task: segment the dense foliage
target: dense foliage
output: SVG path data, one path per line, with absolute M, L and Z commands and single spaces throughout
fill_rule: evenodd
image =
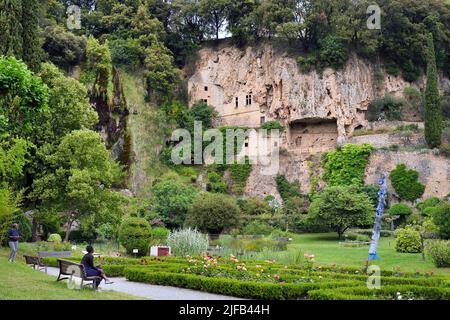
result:
M 325 189 L 320 193 L 314 197 L 308 212 L 308 219 L 311 224 L 321 225 L 325 225 L 335 230 L 340 238 L 347 229 L 351 227 L 362 226 L 370 224 L 374 215 L 374 210 L 369 198 L 366 194 L 359 193 L 355 187 L 351 186 L 333 186 Z
M 148 255 L 149 251 L 149 246 L 151 238 L 151 230 L 150 226 L 146 220 L 142 218 L 136 218 L 130 217 L 123 221 L 120 227 L 119 235 L 119 239 L 120 243 L 124 246 L 129 254 L 134 254 L 133 250 L 136 249 L 139 251 L 135 255 L 143 256 Z
M 239 218 L 240 210 L 235 199 L 229 196 L 216 193 L 201 193 L 195 200 L 187 215 L 186 224 L 197 228 L 202 231 L 212 234 L 220 234 L 225 229 L 230 229 L 237 226 L 239 222 Z
M 400 203 L 398 203 L 391 206 L 388 211 L 388 214 L 392 216 L 404 216 L 411 215 L 412 213 L 412 209 L 408 205 Z
M 436 64 L 433 36 L 430 32 L 427 37 L 427 80 L 425 92 L 425 138 L 427 143 L 430 148 L 434 148 L 439 147 L 441 143 L 442 125 L 442 112 L 440 104 L 438 81 L 438 74 Z
M 397 229 L 395 234 L 396 238 L 396 243 L 395 245 L 396 251 L 404 253 L 418 253 L 422 251 L 421 246 L 420 233 L 416 230 L 411 227 L 407 226 L 407 227 L 401 229 Z
M 440 236 L 446 239 L 450 239 L 450 203 L 449 205 L 448 201 L 437 206 L 432 209 L 431 214 L 434 224 L 437 226 Z
M 434 265 L 439 268 L 445 268 L 450 267 L 450 241 L 440 240 L 433 240 L 427 242 L 425 248 L 426 255 L 432 260 Z
M 325 160 L 324 167 L 325 171 L 323 177 L 326 182 L 331 186 L 342 185 L 362 185 L 363 183 L 365 169 L 367 165 L 370 154 L 373 149 L 369 144 L 359 145 L 347 144 L 336 150 L 328 152 L 325 156 Z
M 399 198 L 404 200 L 413 201 L 419 198 L 423 195 L 425 188 L 423 184 L 418 181 L 418 172 L 412 169 L 408 170 L 405 164 L 399 164 L 395 169 L 391 171 L 390 175 L 390 179 L 393 187 Z
M 153 196 L 151 205 L 154 212 L 158 214 L 169 227 L 174 228 L 181 227 L 185 220 L 188 210 L 192 204 L 196 195 L 196 190 L 192 187 L 183 185 L 183 184 L 177 181 L 170 180 L 167 180 L 156 183 L 151 189 Z

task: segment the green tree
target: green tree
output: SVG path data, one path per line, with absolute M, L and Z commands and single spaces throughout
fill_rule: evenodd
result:
M 175 85 L 178 81 L 179 73 L 177 68 L 173 64 L 173 58 L 172 54 L 168 48 L 164 46 L 164 44 L 158 41 L 154 41 L 145 51 L 145 56 L 144 64 L 145 70 L 144 74 L 146 81 L 148 93 L 150 97 L 158 97 L 158 100 L 162 100 L 171 95 L 175 87 Z
M 102 44 L 96 39 L 91 37 L 87 40 L 86 55 L 86 61 L 85 81 L 89 83 L 94 83 L 94 89 L 98 86 L 99 92 L 106 94 L 108 86 L 110 74 L 111 74 L 112 62 L 111 54 L 109 50 L 108 43 Z
M 74 130 L 85 129 L 93 129 L 98 120 L 98 116 L 95 110 L 90 104 L 85 86 L 75 79 L 66 76 L 55 66 L 49 63 L 44 63 L 39 75 L 48 88 L 48 101 L 49 107 L 41 126 L 44 127 L 46 123 L 49 129 L 41 139 L 43 143 L 59 144 L 60 139 Z
M 23 61 L 28 65 L 31 70 L 36 71 L 39 69 L 41 60 L 41 45 L 39 27 L 39 21 L 41 8 L 40 4 L 38 0 L 22 0 L 22 4 L 23 8 L 22 13 L 22 18 L 21 22 L 22 26 L 22 42 L 23 40 L 22 57 Z
M 447 203 L 443 203 L 436 207 L 432 209 L 431 213 L 432 219 L 434 223 L 437 227 L 439 232 L 439 234 L 442 238 L 449 239 L 450 239 L 450 205 L 447 201 Z
M 219 38 L 219 34 L 226 20 L 227 14 L 228 9 L 231 3 L 231 0 L 200 0 L 200 11 L 207 25 L 209 30 L 211 30 L 211 34 L 214 36 L 217 41 Z
M 325 189 L 314 198 L 309 208 L 308 215 L 308 222 L 314 225 L 325 225 L 335 229 L 340 239 L 344 233 L 349 227 L 364 226 L 370 224 L 374 215 L 374 210 L 369 197 L 365 194 L 357 192 L 356 188 L 352 186 L 333 186 Z
M 112 187 L 122 178 L 121 169 L 114 161 L 110 160 L 110 155 L 98 133 L 88 130 L 76 130 L 64 137 L 54 153 L 46 157 L 48 165 L 45 174 L 33 182 L 33 191 L 31 197 L 39 201 L 41 207 L 61 214 L 66 225 L 66 232 L 65 241 L 69 240 L 70 228 L 74 221 L 80 221 L 86 219 L 96 227 L 98 223 L 104 222 L 111 218 L 115 219 L 122 214 L 122 206 L 125 201 L 120 192 L 113 191 Z
M 187 225 L 197 228 L 202 231 L 212 234 L 220 234 L 225 229 L 229 229 L 237 226 L 239 222 L 240 209 L 235 199 L 229 196 L 217 193 L 203 193 L 198 195 L 188 213 L 186 220 Z
M 1 0 L 0 3 L 0 55 L 14 56 L 19 59 L 22 58 L 22 49 L 23 45 L 22 32 L 22 12 L 23 8 L 22 4 L 22 0 Z
M 0 97 L 0 135 L 8 134 L 12 136 L 16 136 L 26 138 L 33 142 L 36 135 L 35 131 L 41 124 L 39 121 L 41 114 L 47 112 L 48 92 L 47 87 L 39 77 L 33 75 L 32 73 L 23 62 L 19 61 L 13 57 L 0 57 Z
M 440 106 L 440 101 L 438 87 L 438 79 L 435 54 L 433 39 L 431 32 L 427 37 L 427 82 L 425 92 L 425 136 L 427 143 L 430 148 L 434 148 L 439 147 L 441 143 L 442 125 L 442 112 Z
M 193 201 L 196 195 L 196 191 L 193 187 L 185 186 L 178 181 L 170 180 L 167 180 L 156 183 L 152 188 L 153 197 L 151 203 L 152 209 L 163 218 L 163 220 L 169 227 L 174 228 L 180 227 L 183 225 L 187 212 Z

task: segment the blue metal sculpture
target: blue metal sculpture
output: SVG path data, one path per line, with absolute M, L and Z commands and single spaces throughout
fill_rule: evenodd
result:
M 372 234 L 371 243 L 370 243 L 368 260 L 376 260 L 380 259 L 377 253 L 378 244 L 380 236 L 382 218 L 384 210 L 384 207 L 386 203 L 387 191 L 386 174 L 383 174 L 379 182 L 380 188 L 378 192 L 378 196 L 379 200 L 378 205 L 376 209 L 376 214 L 374 226 Z

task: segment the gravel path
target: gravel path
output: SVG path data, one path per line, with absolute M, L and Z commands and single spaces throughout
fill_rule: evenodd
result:
M 122 277 L 118 278 L 110 278 L 115 284 L 106 285 L 102 282 L 100 286 L 103 290 L 110 290 L 125 293 L 136 296 L 154 300 L 241 300 L 238 298 L 214 294 L 193 290 L 167 286 L 161 286 L 129 281 Z M 59 275 L 59 268 L 48 267 L 48 275 L 55 276 Z

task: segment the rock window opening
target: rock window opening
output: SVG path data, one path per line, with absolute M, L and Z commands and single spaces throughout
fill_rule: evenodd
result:
M 252 95 L 250 94 L 248 95 L 246 95 L 246 104 L 247 106 L 252 104 Z
M 204 91 L 208 91 L 208 86 L 205 86 L 204 89 Z
M 265 122 L 265 118 L 263 115 L 260 119 L 260 123 L 262 126 Z
M 235 108 L 238 108 L 239 104 L 239 100 L 237 96 L 235 99 Z

